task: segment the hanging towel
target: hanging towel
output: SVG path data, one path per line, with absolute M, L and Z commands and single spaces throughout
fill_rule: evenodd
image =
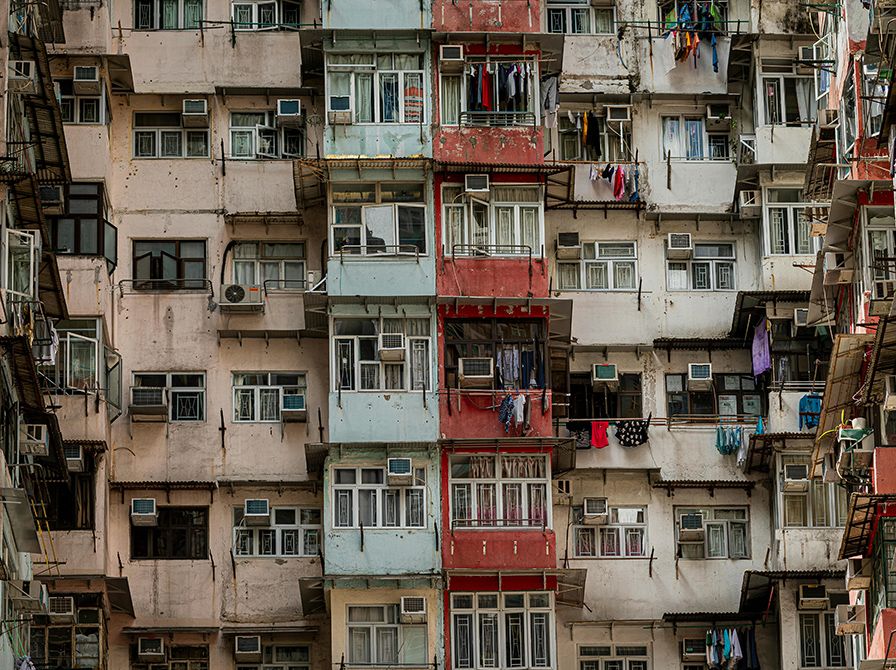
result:
M 752 361 L 753 375 L 758 376 L 772 368 L 767 322 L 764 317 L 755 327 L 752 345 Z
M 732 659 L 736 662 L 740 661 L 743 657 L 743 652 L 740 643 L 738 635 L 736 629 L 732 629 L 730 633 L 732 649 Z
M 513 398 L 513 416 L 515 425 L 522 426 L 525 422 L 526 396 L 522 393 Z
M 514 403 L 513 399 L 509 394 L 502 399 L 499 407 L 498 414 L 499 421 L 505 426 L 505 432 L 509 432 L 511 422 L 514 415 Z
M 652 414 L 645 420 L 636 419 L 621 421 L 617 422 L 617 430 L 615 435 L 621 446 L 629 448 L 639 446 L 648 441 L 648 429 Z
M 591 446 L 600 450 L 609 444 L 607 433 L 609 426 L 609 422 L 603 421 L 593 421 L 591 424 Z
M 799 429 L 808 428 L 816 428 L 819 424 L 820 414 L 822 406 L 822 396 L 813 393 L 802 396 L 799 405 Z

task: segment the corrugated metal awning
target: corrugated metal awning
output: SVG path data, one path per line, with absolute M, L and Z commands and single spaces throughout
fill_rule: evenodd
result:
M 868 556 L 871 550 L 871 541 L 878 518 L 883 515 L 896 515 L 896 494 L 865 494 L 853 493 L 850 498 L 847 518 L 839 551 L 838 559 L 843 560 L 848 558 Z

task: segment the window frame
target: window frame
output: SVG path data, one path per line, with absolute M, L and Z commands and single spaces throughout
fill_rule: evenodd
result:
M 651 644 L 622 644 L 602 643 L 600 644 L 579 644 L 576 646 L 577 670 L 646 670 L 650 668 Z M 630 653 L 635 651 L 640 652 L 643 648 L 643 653 Z
M 234 284 L 247 284 L 262 287 L 266 293 L 270 291 L 299 291 L 305 288 L 307 273 L 307 243 L 303 240 L 240 240 L 234 245 L 229 276 Z M 279 245 L 292 245 L 301 247 L 301 253 L 297 256 L 279 256 L 275 254 L 266 254 L 266 245 L 275 247 Z M 251 265 L 253 282 L 238 281 L 237 267 Z M 299 280 L 285 279 L 286 269 L 291 263 L 301 267 L 298 270 Z M 263 279 L 265 275 L 264 267 L 277 264 L 278 280 Z M 255 246 L 254 254 L 250 256 L 239 256 L 240 247 L 250 247 Z M 267 286 L 271 282 L 277 283 L 272 287 Z
M 801 197 L 799 202 L 786 201 L 782 202 L 772 202 L 770 193 L 778 191 L 789 191 L 798 190 L 802 193 L 801 187 L 764 187 L 762 196 L 763 224 L 763 249 L 765 257 L 774 256 L 815 256 L 822 246 L 823 238 L 811 236 L 811 223 L 807 213 L 811 209 L 822 208 L 827 209 L 830 203 L 822 203 L 804 202 Z M 771 210 L 782 210 L 786 212 L 786 237 L 783 241 L 786 247 L 785 251 L 772 251 L 771 216 Z M 797 214 L 801 212 L 806 221 L 809 250 L 803 253 L 795 251 L 799 241 L 798 228 L 800 221 Z
M 168 403 L 168 421 L 174 423 L 198 423 L 205 422 L 207 418 L 207 410 L 206 406 L 207 396 L 207 374 L 203 371 L 178 371 L 174 372 L 156 371 L 132 371 L 132 387 L 149 388 L 162 388 Z M 196 393 L 197 400 L 198 418 L 181 418 L 179 414 L 175 416 L 175 409 L 177 405 L 173 396 L 179 393 Z M 202 386 L 173 386 L 173 376 L 196 376 L 202 378 Z M 137 385 L 137 376 L 146 376 L 165 377 L 165 387 Z
M 608 507 L 608 523 L 597 526 L 584 524 L 582 508 L 574 508 L 573 513 L 575 521 L 573 527 L 573 556 L 577 559 L 636 559 L 648 557 L 648 538 L 647 505 L 615 505 Z M 617 554 L 604 554 L 604 547 L 603 536 L 606 529 L 614 531 L 616 538 Z M 629 531 L 640 531 L 640 553 L 629 553 L 628 536 Z M 619 510 L 634 510 L 641 515 L 642 521 L 626 522 L 619 521 Z M 580 547 L 579 540 L 581 535 L 592 535 L 591 541 L 592 553 L 583 553 L 579 551 Z
M 263 109 L 230 109 L 228 123 L 228 136 L 229 142 L 227 158 L 234 160 L 292 160 L 305 155 L 307 137 L 304 127 L 278 126 L 275 110 Z M 234 114 L 243 114 L 264 115 L 263 123 L 258 123 L 251 125 L 234 125 Z M 246 134 L 250 135 L 249 153 L 235 154 L 235 147 L 237 143 L 233 139 L 239 134 Z M 294 133 L 299 145 L 300 152 L 296 153 L 285 151 L 287 136 Z M 273 151 L 262 151 L 262 138 L 273 147 Z
M 347 667 L 370 666 L 379 667 L 423 666 L 427 665 L 425 659 L 429 652 L 429 631 L 425 623 L 419 624 L 401 623 L 398 604 L 348 603 L 345 610 L 346 646 L 348 650 L 348 658 L 345 663 Z M 405 637 L 411 629 L 423 634 L 423 658 L 415 661 L 406 661 Z M 395 633 L 394 644 L 395 660 L 383 659 L 378 648 L 381 638 L 378 632 L 384 629 L 394 629 Z M 355 650 L 352 631 L 367 629 L 368 660 L 354 660 L 353 655 Z M 380 609 L 382 613 L 381 620 L 351 621 L 352 609 L 373 610 Z
M 664 373 L 664 387 L 666 398 L 667 416 L 753 416 L 757 417 L 764 416 L 766 405 L 765 394 L 756 385 L 754 377 L 748 373 L 727 372 L 712 374 L 712 389 L 695 391 L 687 388 L 687 373 Z M 707 396 L 711 396 L 712 412 L 702 412 L 694 411 L 694 405 L 697 400 L 694 396 Z M 672 405 L 675 396 L 687 396 L 687 412 L 674 412 Z M 720 398 L 735 397 L 737 411 L 733 414 L 724 407 Z M 747 412 L 746 398 L 751 404 L 759 400 L 758 412 Z M 679 378 L 681 390 L 670 390 L 669 381 L 674 378 Z M 738 378 L 738 388 L 730 386 L 727 378 Z M 705 397 L 700 399 L 705 402 Z
M 151 111 L 135 111 L 132 117 L 132 158 L 136 160 L 165 160 L 210 158 L 211 154 L 210 143 L 211 137 L 209 128 L 187 128 L 182 126 L 182 116 L 180 112 L 165 110 L 155 110 Z M 138 125 L 138 118 L 139 114 L 168 115 L 173 119 L 178 117 L 178 125 Z M 163 153 L 164 142 L 163 134 L 178 136 L 179 149 L 178 153 Z M 190 138 L 196 135 L 204 136 L 205 149 L 204 153 L 190 153 Z M 143 136 L 152 138 L 152 152 L 145 152 L 140 145 Z
M 816 479 L 809 480 L 808 490 L 803 492 L 788 492 L 783 490 L 784 465 L 810 464 L 811 453 L 787 453 L 777 455 L 775 460 L 777 480 L 776 495 L 778 507 L 777 521 L 779 529 L 841 528 L 845 526 L 848 507 L 848 501 L 844 489 L 836 484 Z M 802 499 L 802 509 L 806 524 L 788 523 L 788 513 L 787 502 L 792 499 Z M 825 507 L 822 513 L 818 511 L 819 502 Z
M 695 162 L 718 162 L 731 160 L 730 132 L 714 131 L 708 131 L 705 116 L 685 113 L 678 114 L 672 113 L 660 114 L 661 157 L 664 161 L 668 151 L 673 148 L 670 144 L 675 145 L 670 159 L 674 161 Z M 688 140 L 687 129 L 688 122 L 696 122 L 700 122 L 700 155 L 689 155 L 690 151 Z M 725 155 L 720 156 L 713 156 L 712 147 L 712 139 L 724 138 Z M 666 125 L 668 119 L 678 123 L 675 137 L 666 138 Z
M 540 123 L 543 110 L 539 109 L 540 91 L 540 61 L 531 55 L 497 54 L 495 55 L 470 55 L 465 60 L 460 73 L 440 75 L 439 82 L 440 119 L 447 116 L 456 117 L 456 121 L 442 122 L 443 126 L 476 127 L 529 127 L 536 126 Z M 494 76 L 494 67 L 507 64 L 524 64 L 533 68 L 532 83 L 526 103 L 527 110 L 494 109 L 473 111 L 469 110 L 469 85 L 470 71 L 474 66 L 485 65 L 491 74 L 492 83 L 496 86 L 498 77 Z M 456 108 L 451 109 L 450 114 L 446 114 L 449 103 L 443 82 L 447 78 L 459 79 L 459 94 Z M 500 97 L 496 88 L 491 89 L 491 98 L 497 106 Z M 480 114 L 480 117 L 468 117 L 464 122 L 463 114 Z
M 191 291 L 202 290 L 208 287 L 208 241 L 204 239 L 142 239 L 132 238 L 132 277 L 134 288 L 144 292 Z M 192 244 L 201 242 L 203 249 L 203 257 L 183 256 L 182 247 L 184 243 Z M 139 255 L 137 253 L 138 245 L 159 245 L 174 243 L 174 255 L 166 251 L 153 248 Z M 165 269 L 164 261 L 166 257 L 172 259 L 175 264 L 176 277 L 164 277 Z M 191 278 L 186 276 L 188 266 L 200 263 L 202 268 L 202 277 Z M 146 256 L 149 260 L 149 277 L 138 277 L 139 263 Z M 152 276 L 159 271 L 163 273 L 161 277 Z
M 325 58 L 325 80 L 328 92 L 335 89 L 330 80 L 331 74 L 349 74 L 349 95 L 335 95 L 330 92 L 326 95 L 326 112 L 333 113 L 348 112 L 351 116 L 353 125 L 423 125 L 427 117 L 427 81 L 425 75 L 427 64 L 426 52 L 410 51 L 397 52 L 328 52 Z M 396 103 L 398 110 L 398 120 L 384 120 L 384 112 L 382 108 L 383 95 L 381 79 L 383 75 L 397 75 L 397 96 Z M 359 74 L 370 75 L 370 120 L 360 120 L 358 106 Z M 380 69 L 378 63 L 379 57 L 414 56 L 420 57 L 421 69 L 396 69 L 394 61 L 391 68 Z M 409 75 L 418 77 L 422 94 L 419 111 L 419 119 L 408 119 L 408 108 L 415 96 L 407 96 L 409 86 L 404 82 Z M 369 63 L 337 63 L 331 62 L 330 56 L 364 57 L 368 55 L 372 57 Z M 348 98 L 348 107 L 344 109 L 334 109 L 332 104 L 333 98 Z
M 101 182 L 76 182 L 65 185 L 65 212 L 61 215 L 49 217 L 50 221 L 52 246 L 55 253 L 60 254 L 80 256 L 101 256 L 106 259 L 110 272 L 117 266 L 118 256 L 118 229 L 108 219 L 108 210 L 106 206 L 105 187 Z M 96 201 L 96 212 L 73 212 L 72 203 L 81 201 Z M 71 225 L 71 239 L 75 248 L 61 247 L 62 225 Z M 92 221 L 96 227 L 93 239 L 95 250 L 84 250 L 85 235 L 85 226 L 88 232 Z M 96 193 L 77 193 L 85 187 L 96 187 Z
M 305 400 L 305 404 L 307 408 L 307 371 L 291 371 L 287 372 L 269 371 L 256 372 L 246 371 L 233 371 L 231 375 L 232 399 L 232 422 L 239 424 L 264 423 L 280 423 L 282 419 L 282 406 L 284 396 L 301 395 Z M 277 394 L 277 418 L 266 419 L 262 417 L 262 392 L 276 390 Z M 242 392 L 252 391 L 252 418 L 241 418 L 239 410 L 240 404 L 238 397 Z M 267 383 L 247 384 L 237 384 L 237 375 L 253 375 L 267 378 Z M 297 376 L 297 383 L 292 385 L 274 384 L 271 380 L 273 375 Z M 299 393 L 291 393 L 287 391 L 302 391 Z
M 600 292 L 632 292 L 638 290 L 638 246 L 636 241 L 590 241 L 582 243 L 582 258 L 577 261 L 557 261 L 558 291 L 562 292 L 573 291 Z M 598 287 L 586 286 L 589 282 L 589 270 L 591 266 L 602 266 L 606 266 L 605 276 L 607 281 L 607 287 Z M 632 265 L 632 285 L 616 287 L 616 265 Z M 574 288 L 568 287 L 561 282 L 561 267 L 577 266 L 578 277 L 577 282 L 578 286 Z M 601 247 L 618 247 L 622 245 L 629 245 L 632 250 L 632 256 L 601 256 Z M 586 258 L 586 249 L 589 245 L 593 249 L 591 258 Z
M 873 267 L 875 256 L 871 236 L 876 233 L 883 233 L 886 249 L 886 258 L 896 258 L 896 224 L 889 226 L 872 223 L 873 214 L 883 214 L 884 218 L 893 218 L 893 211 L 883 207 L 863 206 L 862 211 L 863 234 L 861 244 L 862 255 L 865 260 L 862 264 L 865 289 L 871 291 L 871 300 L 885 300 L 891 298 L 896 292 L 896 274 L 891 270 L 893 262 L 885 264 L 884 270 L 880 272 Z
M 811 612 L 799 611 L 797 621 L 799 649 L 799 658 L 798 667 L 802 670 L 813 668 L 818 669 L 845 668 L 850 667 L 851 645 L 847 644 L 845 636 L 836 635 L 835 613 L 833 609 L 819 612 Z M 806 663 L 806 645 L 811 644 L 805 637 L 806 632 L 805 625 L 809 621 L 813 621 L 817 658 L 816 662 Z M 839 647 L 843 663 L 831 663 L 835 647 Z
M 305 644 L 266 644 L 262 646 L 262 662 L 256 663 L 237 662 L 236 666 L 236 670 L 310 670 L 311 666 L 311 645 Z M 304 649 L 308 657 L 307 661 L 286 660 L 278 657 L 278 651 L 287 649 L 292 650 L 300 649 Z
M 730 505 L 724 506 L 704 505 L 700 506 L 677 506 L 673 507 L 674 517 L 676 556 L 678 560 L 750 560 L 752 555 L 751 538 L 751 522 L 749 506 Z M 695 513 L 703 513 L 703 528 L 705 533 L 703 542 L 683 542 L 679 540 L 679 532 L 681 525 L 681 516 Z M 711 555 L 709 526 L 722 530 L 724 539 L 725 551 L 724 555 Z M 731 527 L 735 525 L 743 527 L 744 549 L 744 555 L 737 555 L 732 552 L 732 538 Z M 682 545 L 701 547 L 703 556 L 687 556 L 683 554 Z M 741 518 L 719 518 L 719 514 L 741 513 L 745 515 Z M 711 518 L 707 518 L 707 512 L 711 514 Z
M 158 523 L 154 526 L 138 526 L 130 525 L 130 557 L 131 561 L 144 560 L 210 560 L 209 531 L 209 508 L 200 506 L 159 506 L 158 511 Z M 170 515 L 179 512 L 193 515 L 202 514 L 205 525 L 190 522 L 166 525 L 162 522 Z M 174 544 L 174 534 L 179 530 L 183 530 L 187 549 L 187 556 L 173 556 Z M 156 556 L 156 543 L 163 532 L 167 538 L 166 545 L 167 552 Z M 146 555 L 139 554 L 136 546 L 138 534 L 146 534 Z M 204 531 L 204 538 L 199 535 Z
M 373 493 L 373 512 L 375 519 L 374 523 L 362 526 L 364 530 L 427 530 L 430 526 L 427 489 L 427 467 L 414 467 L 414 483 L 410 486 L 389 486 L 387 468 L 380 465 L 332 465 L 330 469 L 330 491 L 332 495 L 332 531 L 361 530 L 361 492 Z M 413 491 L 415 496 L 421 496 L 420 507 L 422 514 L 422 524 L 412 524 L 408 523 L 411 518 L 409 495 Z M 396 512 L 400 523 L 386 525 L 387 498 L 397 498 Z M 349 499 L 351 520 L 348 524 L 340 517 L 342 508 L 340 500 L 347 494 Z M 354 470 L 354 483 L 337 482 L 337 471 L 349 472 Z M 379 482 L 363 482 L 365 471 L 369 473 L 378 472 L 383 476 Z
M 757 100 L 763 101 L 758 110 L 759 126 L 768 126 L 805 127 L 813 125 L 817 114 L 817 100 L 818 96 L 816 79 L 814 74 L 802 74 L 798 72 L 794 64 L 795 58 L 761 58 L 758 64 L 758 69 L 756 74 Z M 785 87 L 787 80 L 803 80 L 811 83 L 811 97 L 808 107 L 810 119 L 790 122 L 781 119 L 786 119 L 787 94 Z M 772 115 L 770 106 L 775 98 L 769 92 L 767 88 L 770 83 L 776 86 L 777 108 Z M 795 86 L 793 95 L 797 95 Z
M 546 32 L 553 34 L 578 35 L 615 35 L 617 22 L 615 4 L 592 6 L 587 3 L 569 1 L 561 2 L 548 2 L 546 9 Z M 575 10 L 588 12 L 590 29 L 586 31 L 575 31 L 570 29 L 574 25 L 573 14 Z M 596 31 L 597 24 L 596 15 L 597 11 L 610 13 L 609 31 Z M 554 30 L 552 25 L 551 12 L 563 12 L 563 30 Z
M 110 118 L 105 92 L 105 86 L 101 87 L 100 95 L 79 95 L 74 93 L 73 84 L 73 79 L 64 78 L 54 79 L 59 98 L 60 111 L 63 124 L 72 125 L 108 125 Z M 84 109 L 81 102 L 95 102 L 97 107 L 97 120 L 82 120 Z
M 249 526 L 242 524 L 243 507 L 233 507 L 232 552 L 235 559 L 264 558 L 290 558 L 317 557 L 321 555 L 323 530 L 323 511 L 319 508 L 297 505 L 271 506 L 271 524 L 264 526 Z M 277 523 L 277 511 L 290 510 L 295 513 L 295 524 Z M 273 550 L 269 552 L 262 552 L 262 533 L 272 533 L 274 539 Z M 286 532 L 295 532 L 296 552 L 289 552 L 284 550 Z M 318 523 L 305 523 L 302 514 L 307 512 L 316 512 Z M 249 537 L 249 552 L 245 551 L 241 538 Z M 312 543 L 308 542 L 309 533 L 316 534 L 316 541 Z M 315 548 L 312 552 L 309 547 Z
M 37 662 L 37 667 L 50 667 L 60 659 L 50 657 L 50 630 L 68 630 L 70 635 L 70 652 L 69 657 L 71 667 L 90 667 L 83 663 L 96 660 L 95 668 L 101 668 L 104 655 L 104 649 L 107 643 L 104 617 L 100 616 L 97 623 L 84 624 L 74 623 L 48 623 L 44 626 L 31 621 L 28 637 L 30 654 L 33 661 Z M 97 633 L 96 646 L 97 657 L 87 656 L 78 653 L 78 636 L 86 633 L 88 631 Z M 41 644 L 42 648 L 37 654 L 35 646 L 36 637 L 42 637 Z M 85 609 L 76 602 L 76 610 Z
M 199 0 L 200 14 L 196 25 L 187 25 L 186 16 L 186 0 L 174 0 L 177 5 L 177 27 L 162 27 L 162 18 L 164 11 L 164 0 L 134 0 L 134 31 L 144 32 L 173 31 L 183 30 L 198 31 L 202 29 L 202 24 L 206 19 L 206 9 L 204 0 Z M 147 26 L 140 16 L 140 5 L 145 2 L 152 5 L 151 26 Z
M 681 260 L 671 259 L 666 259 L 666 274 L 667 290 L 671 292 L 679 292 L 683 291 L 694 292 L 729 292 L 737 290 L 737 242 L 728 240 L 710 241 L 694 241 L 694 252 L 690 258 Z M 696 251 L 698 247 L 715 247 L 724 245 L 731 245 L 731 255 L 708 256 L 698 257 Z M 708 266 L 708 271 L 709 287 L 695 286 L 694 267 L 703 265 Z M 719 287 L 719 280 L 718 269 L 725 266 L 730 266 L 731 287 Z M 680 272 L 683 270 L 686 274 L 686 285 L 682 286 L 672 279 L 672 272 Z M 683 269 L 673 269 L 672 265 L 683 266 Z

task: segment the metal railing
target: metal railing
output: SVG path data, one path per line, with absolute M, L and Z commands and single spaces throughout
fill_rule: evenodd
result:
M 340 258 L 340 263 L 344 262 L 345 257 L 379 257 L 392 256 L 413 257 L 418 264 L 421 253 L 419 247 L 414 244 L 399 244 L 395 245 L 377 244 L 373 244 L 359 245 L 341 245 L 338 250 L 338 254 Z
M 518 244 L 454 244 L 450 246 L 451 256 L 478 257 L 503 256 L 521 258 L 528 258 L 530 264 L 533 259 L 533 250 L 530 245 Z M 459 249 L 462 253 L 457 253 Z
M 738 140 L 736 160 L 738 165 L 751 165 L 756 163 L 756 135 L 740 135 Z
M 51 323 L 45 314 L 43 304 L 39 301 L 11 296 L 8 301 L 8 314 L 12 332 L 16 335 L 26 337 L 32 349 L 32 353 L 37 363 L 42 364 L 52 364 L 56 356 L 52 356 L 53 332 Z
M 212 282 L 208 279 L 197 279 L 172 278 L 168 279 L 133 279 L 121 280 L 118 284 L 122 293 L 131 292 L 136 293 L 147 292 L 173 292 L 200 293 L 214 295 Z
M 680 414 L 667 417 L 653 416 L 649 418 L 649 426 L 664 427 L 668 430 L 687 428 L 699 428 L 714 429 L 719 426 L 755 426 L 761 418 L 767 425 L 767 417 L 758 415 L 701 415 Z M 553 419 L 555 427 L 565 427 L 565 424 L 574 422 L 589 423 L 593 421 L 607 422 L 613 424 L 631 421 L 645 421 L 648 417 L 575 417 L 557 417 Z
M 508 528 L 540 528 L 543 530 L 547 528 L 547 523 L 546 516 L 542 518 L 528 519 L 452 519 L 451 526 L 452 531 L 459 529 L 485 529 Z
M 537 120 L 537 115 L 533 112 L 487 111 L 475 112 L 467 111 L 460 113 L 460 125 L 467 127 L 503 127 L 526 126 L 536 126 Z
M 283 292 L 303 292 L 307 289 L 308 282 L 304 279 L 299 280 L 273 279 L 263 281 L 262 287 L 265 294 Z

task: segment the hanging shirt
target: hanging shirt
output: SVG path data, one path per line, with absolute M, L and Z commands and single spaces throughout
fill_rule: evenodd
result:
M 819 424 L 820 414 L 822 406 L 822 397 L 818 395 L 809 393 L 801 398 L 799 404 L 799 429 L 808 428 L 816 428 Z
M 525 423 L 526 396 L 523 394 L 518 394 L 513 400 L 513 417 L 516 425 L 521 426 Z
M 591 423 L 591 446 L 598 449 L 606 447 L 609 443 L 607 433 L 609 426 L 609 422 L 603 421 L 595 421 Z
M 755 326 L 752 344 L 752 361 L 753 375 L 758 376 L 772 368 L 768 333 L 765 317 Z

